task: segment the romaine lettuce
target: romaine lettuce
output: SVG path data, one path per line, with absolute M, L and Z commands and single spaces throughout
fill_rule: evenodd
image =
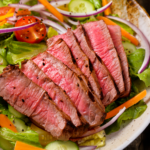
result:
M 25 132 L 20 133 L 16 133 L 10 130 L 11 129 L 4 128 L 0 128 L 0 135 L 2 138 L 11 142 L 15 142 L 14 143 L 17 141 L 25 142 L 26 143 L 37 146 L 38 147 L 42 147 L 39 142 L 39 138 L 38 133 L 34 132 L 36 131 L 29 130 Z

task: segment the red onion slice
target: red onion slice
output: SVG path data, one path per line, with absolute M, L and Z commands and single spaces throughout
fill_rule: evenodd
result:
M 84 17 L 88 17 L 94 15 L 96 15 L 103 12 L 109 7 L 111 6 L 112 2 L 111 0 L 108 4 L 101 8 L 91 12 L 85 13 L 74 13 L 62 10 L 58 8 L 57 9 L 59 12 L 65 16 L 70 17 L 78 17 L 76 18 Z
M 10 7 L 19 8 L 23 9 L 27 9 L 39 12 L 41 14 L 51 18 L 58 21 L 67 29 L 67 28 L 71 28 L 69 25 L 64 22 L 60 22 L 54 15 L 49 12 L 45 11 L 43 11 L 36 9 L 35 10 L 31 8 L 34 8 L 34 6 L 33 7 L 27 6 L 29 5 L 19 4 L 9 4 Z M 41 5 L 43 8 L 43 5 L 42 4 L 37 4 L 36 6 L 35 4 L 35 7 L 38 5 L 38 6 Z M 15 20 L 11 20 L 9 21 L 13 21 Z
M 77 138 L 77 139 L 86 137 L 94 134 L 99 132 L 103 130 L 114 123 L 121 115 L 126 109 L 126 107 L 124 107 L 124 108 L 120 110 L 118 114 L 114 117 L 107 123 L 104 125 L 100 127 L 97 127 L 93 129 L 88 131 L 82 135 L 82 136 Z
M 130 22 L 126 20 L 116 17 L 112 16 L 107 16 L 107 18 L 115 20 L 123 23 L 129 26 L 130 27 L 137 33 L 141 40 L 141 44 L 144 46 L 145 50 L 145 57 L 142 65 L 138 72 L 139 74 L 143 72 L 145 70 L 149 63 L 150 59 L 150 45 L 148 39 L 146 37 L 139 28 L 138 28 Z
M 94 150 L 98 147 L 96 146 L 81 146 L 80 145 L 79 150 Z
M 30 9 L 30 6 L 22 4 L 9 4 L 8 6 L 15 8 L 28 9 Z
M 58 0 L 60 1 L 55 0 L 57 1 L 52 1 L 50 2 L 52 6 L 57 7 L 68 4 L 70 1 L 71 0 Z
M 46 9 L 44 5 L 40 4 L 38 4 L 33 6 L 28 10 L 31 11 L 41 11 Z
M 54 22 L 50 20 L 41 18 L 42 17 L 35 17 L 38 18 L 40 20 L 45 24 L 49 26 L 51 26 L 56 29 L 57 29 L 57 32 L 59 30 L 61 32 L 58 32 L 62 34 L 67 32 L 67 30 L 63 27 L 57 23 Z
M 74 21 L 70 19 L 67 17 L 66 18 L 67 20 L 70 24 L 75 25 L 76 25 L 76 26 L 80 24 L 80 22 L 78 21 Z
M 20 4 L 23 4 L 30 1 L 31 0 L 20 0 Z
M 37 22 L 33 23 L 23 26 L 15 27 L 12 28 L 0 29 L 0 33 L 7 33 L 16 31 L 26 29 L 35 25 L 39 23 Z
M 59 21 L 58 18 L 57 18 L 52 14 L 50 12 L 44 11 L 37 11 L 40 13 L 43 15 L 44 15 L 58 21 L 63 25 L 66 29 L 71 28 L 67 23 Z

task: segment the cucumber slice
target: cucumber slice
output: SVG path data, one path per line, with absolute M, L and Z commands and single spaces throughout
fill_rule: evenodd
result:
M 95 9 L 94 5 L 89 1 L 87 0 L 71 0 L 68 6 L 69 7 L 69 11 L 71 12 L 78 13 L 86 13 L 94 11 Z M 88 17 L 85 17 L 81 18 L 75 18 L 73 19 L 80 20 L 84 20 Z
M 24 124 L 26 123 L 21 120 L 16 118 L 12 119 L 14 120 L 11 120 L 15 126 L 18 132 L 26 132 L 28 127 Z
M 79 150 L 79 148 L 76 143 L 75 143 L 71 141 L 55 141 L 53 142 L 52 142 L 45 147 L 46 150 Z
M 4 150 L 13 150 L 14 148 L 12 144 L 8 141 L 4 139 L 1 137 L 0 138 L 0 148 L 2 148 Z
M 11 113 L 17 118 L 25 118 L 25 115 L 24 115 L 17 111 L 10 105 L 8 105 L 8 109 L 10 113 Z
M 125 51 L 127 55 L 129 55 L 135 51 L 137 50 L 136 46 L 133 44 L 127 41 L 125 41 L 124 43 L 123 41 L 123 46 Z

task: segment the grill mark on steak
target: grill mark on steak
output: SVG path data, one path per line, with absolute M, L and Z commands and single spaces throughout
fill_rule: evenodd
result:
M 81 126 L 79 125 L 83 125 L 82 124 L 78 116 L 77 111 L 74 105 L 71 101 L 70 99 L 63 90 L 52 81 L 40 68 L 31 60 L 27 61 L 24 61 L 22 64 L 22 66 L 21 71 L 30 79 L 38 85 L 48 92 L 49 95 L 58 107 L 65 113 L 69 116 L 70 116 L 71 120 L 76 127 Z M 37 80 L 37 76 L 39 76 L 38 78 Z M 44 62 L 44 59 L 43 60 Z
M 68 29 L 67 33 L 57 36 L 56 36 L 52 38 L 47 40 L 47 43 L 48 47 L 52 47 L 50 46 L 52 45 L 60 38 L 62 38 L 66 43 L 70 49 L 71 52 L 74 58 L 76 59 L 77 65 L 80 69 L 81 71 L 86 77 L 90 83 L 92 88 L 91 91 L 94 91 L 94 95 L 95 93 L 99 99 L 101 99 L 100 90 L 99 86 L 96 79 L 93 77 L 95 77 L 95 73 L 93 69 L 91 73 L 91 71 L 89 67 L 90 67 L 89 60 L 88 58 L 81 49 L 73 32 L 71 29 Z M 88 85 L 87 82 L 86 85 Z
M 48 75 L 48 76 L 51 80 L 61 87 L 62 89 L 66 91 L 66 92 L 69 96 L 82 116 L 90 125 L 90 127 L 93 127 L 101 124 L 104 120 L 101 119 L 104 118 L 105 118 L 105 113 L 99 106 L 96 102 L 92 102 L 87 93 L 84 87 L 75 73 L 72 71 L 65 65 L 59 60 L 54 57 L 50 54 L 46 52 L 45 52 L 41 54 L 40 54 L 32 60 Z M 42 61 L 43 57 L 45 60 L 45 66 L 42 65 L 43 62 Z M 76 83 L 79 83 L 80 87 L 76 86 Z
M 34 83 L 23 74 L 17 66 L 11 66 L 13 65 L 9 66 L 5 68 L 3 72 L 0 76 L 0 84 L 2 85 L 0 88 L 0 96 L 11 105 L 18 111 L 26 115 L 32 119 L 36 122 L 40 124 L 43 128 L 49 132 L 55 137 L 62 140 L 68 140 L 71 136 L 71 132 L 73 129 L 70 125 L 66 124 L 70 121 L 68 116 L 67 116 L 57 108 L 46 92 L 44 90 Z M 15 89 L 12 87 L 16 87 Z M 24 102 L 21 101 L 24 100 Z M 16 100 L 13 99 L 15 98 Z
M 104 21 L 100 20 L 101 21 L 91 22 L 87 23 L 83 25 L 83 26 L 90 41 L 92 48 L 95 52 L 102 60 L 109 71 L 114 80 L 114 81 L 117 86 L 118 90 L 121 93 L 119 94 L 123 94 L 125 90 L 123 78 L 122 74 L 122 70 L 121 66 L 116 49 L 115 50 L 113 42 L 112 40 L 108 29 Z
M 86 34 L 82 25 L 79 25 L 75 31 L 74 29 L 75 36 L 77 37 L 78 41 L 79 42 L 81 47 L 84 52 L 89 58 L 90 61 L 92 65 L 94 70 L 95 70 L 96 76 L 98 80 L 98 82 L 102 91 L 102 101 L 105 106 L 109 105 L 111 103 L 116 100 L 118 96 L 117 95 L 117 91 L 114 84 L 114 81 L 113 81 L 109 72 L 105 66 L 103 62 L 100 57 L 96 55 L 94 51 L 93 51 L 91 47 L 90 42 Z
M 60 39 L 55 42 L 54 43 L 55 39 L 54 38 L 50 41 L 54 44 L 50 44 L 52 45 L 48 48 L 47 52 L 51 54 L 55 57 L 60 60 L 73 71 L 79 76 L 82 80 L 86 78 L 85 77 L 82 73 L 80 69 L 78 68 L 76 64 L 74 64 L 71 58 L 71 54 L 70 50 L 65 42 L 61 39 Z M 85 82 L 82 82 L 82 83 L 86 88 L 87 93 L 90 92 L 91 92 L 92 95 L 93 93 L 93 101 L 97 101 L 99 105 L 104 105 L 100 102 L 102 101 L 95 95 L 94 91 L 91 90 L 94 90 L 90 87 L 92 87 L 90 83 L 91 82 L 87 82 L 85 86 Z M 93 80 L 94 73 L 93 75 L 89 77 L 89 81 L 94 81 Z M 89 70 L 89 65 L 87 65 L 85 66 L 88 67 Z M 100 107 L 104 109 L 104 106 L 102 106 Z M 92 82 L 94 85 L 95 81 L 94 83 Z M 96 75 L 95 78 L 96 80 Z
M 118 53 L 119 58 L 121 63 L 122 71 L 124 79 L 125 85 L 125 91 L 121 97 L 125 97 L 129 95 L 131 88 L 131 80 L 129 74 L 129 67 L 127 57 L 125 53 L 124 48 L 122 42 L 122 38 L 121 31 L 120 27 L 116 25 L 117 26 L 113 26 L 109 25 L 108 28 L 112 38 L 113 42 Z

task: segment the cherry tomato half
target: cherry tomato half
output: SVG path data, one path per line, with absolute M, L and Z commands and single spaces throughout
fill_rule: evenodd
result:
M 27 16 L 23 17 L 16 22 L 15 27 L 22 26 L 36 22 L 37 22 L 39 23 L 27 29 L 19 30 L 20 31 L 15 31 L 15 35 L 18 41 L 20 41 L 30 43 L 38 43 L 42 41 L 46 35 L 46 28 L 44 24 L 38 19 L 33 16 Z

